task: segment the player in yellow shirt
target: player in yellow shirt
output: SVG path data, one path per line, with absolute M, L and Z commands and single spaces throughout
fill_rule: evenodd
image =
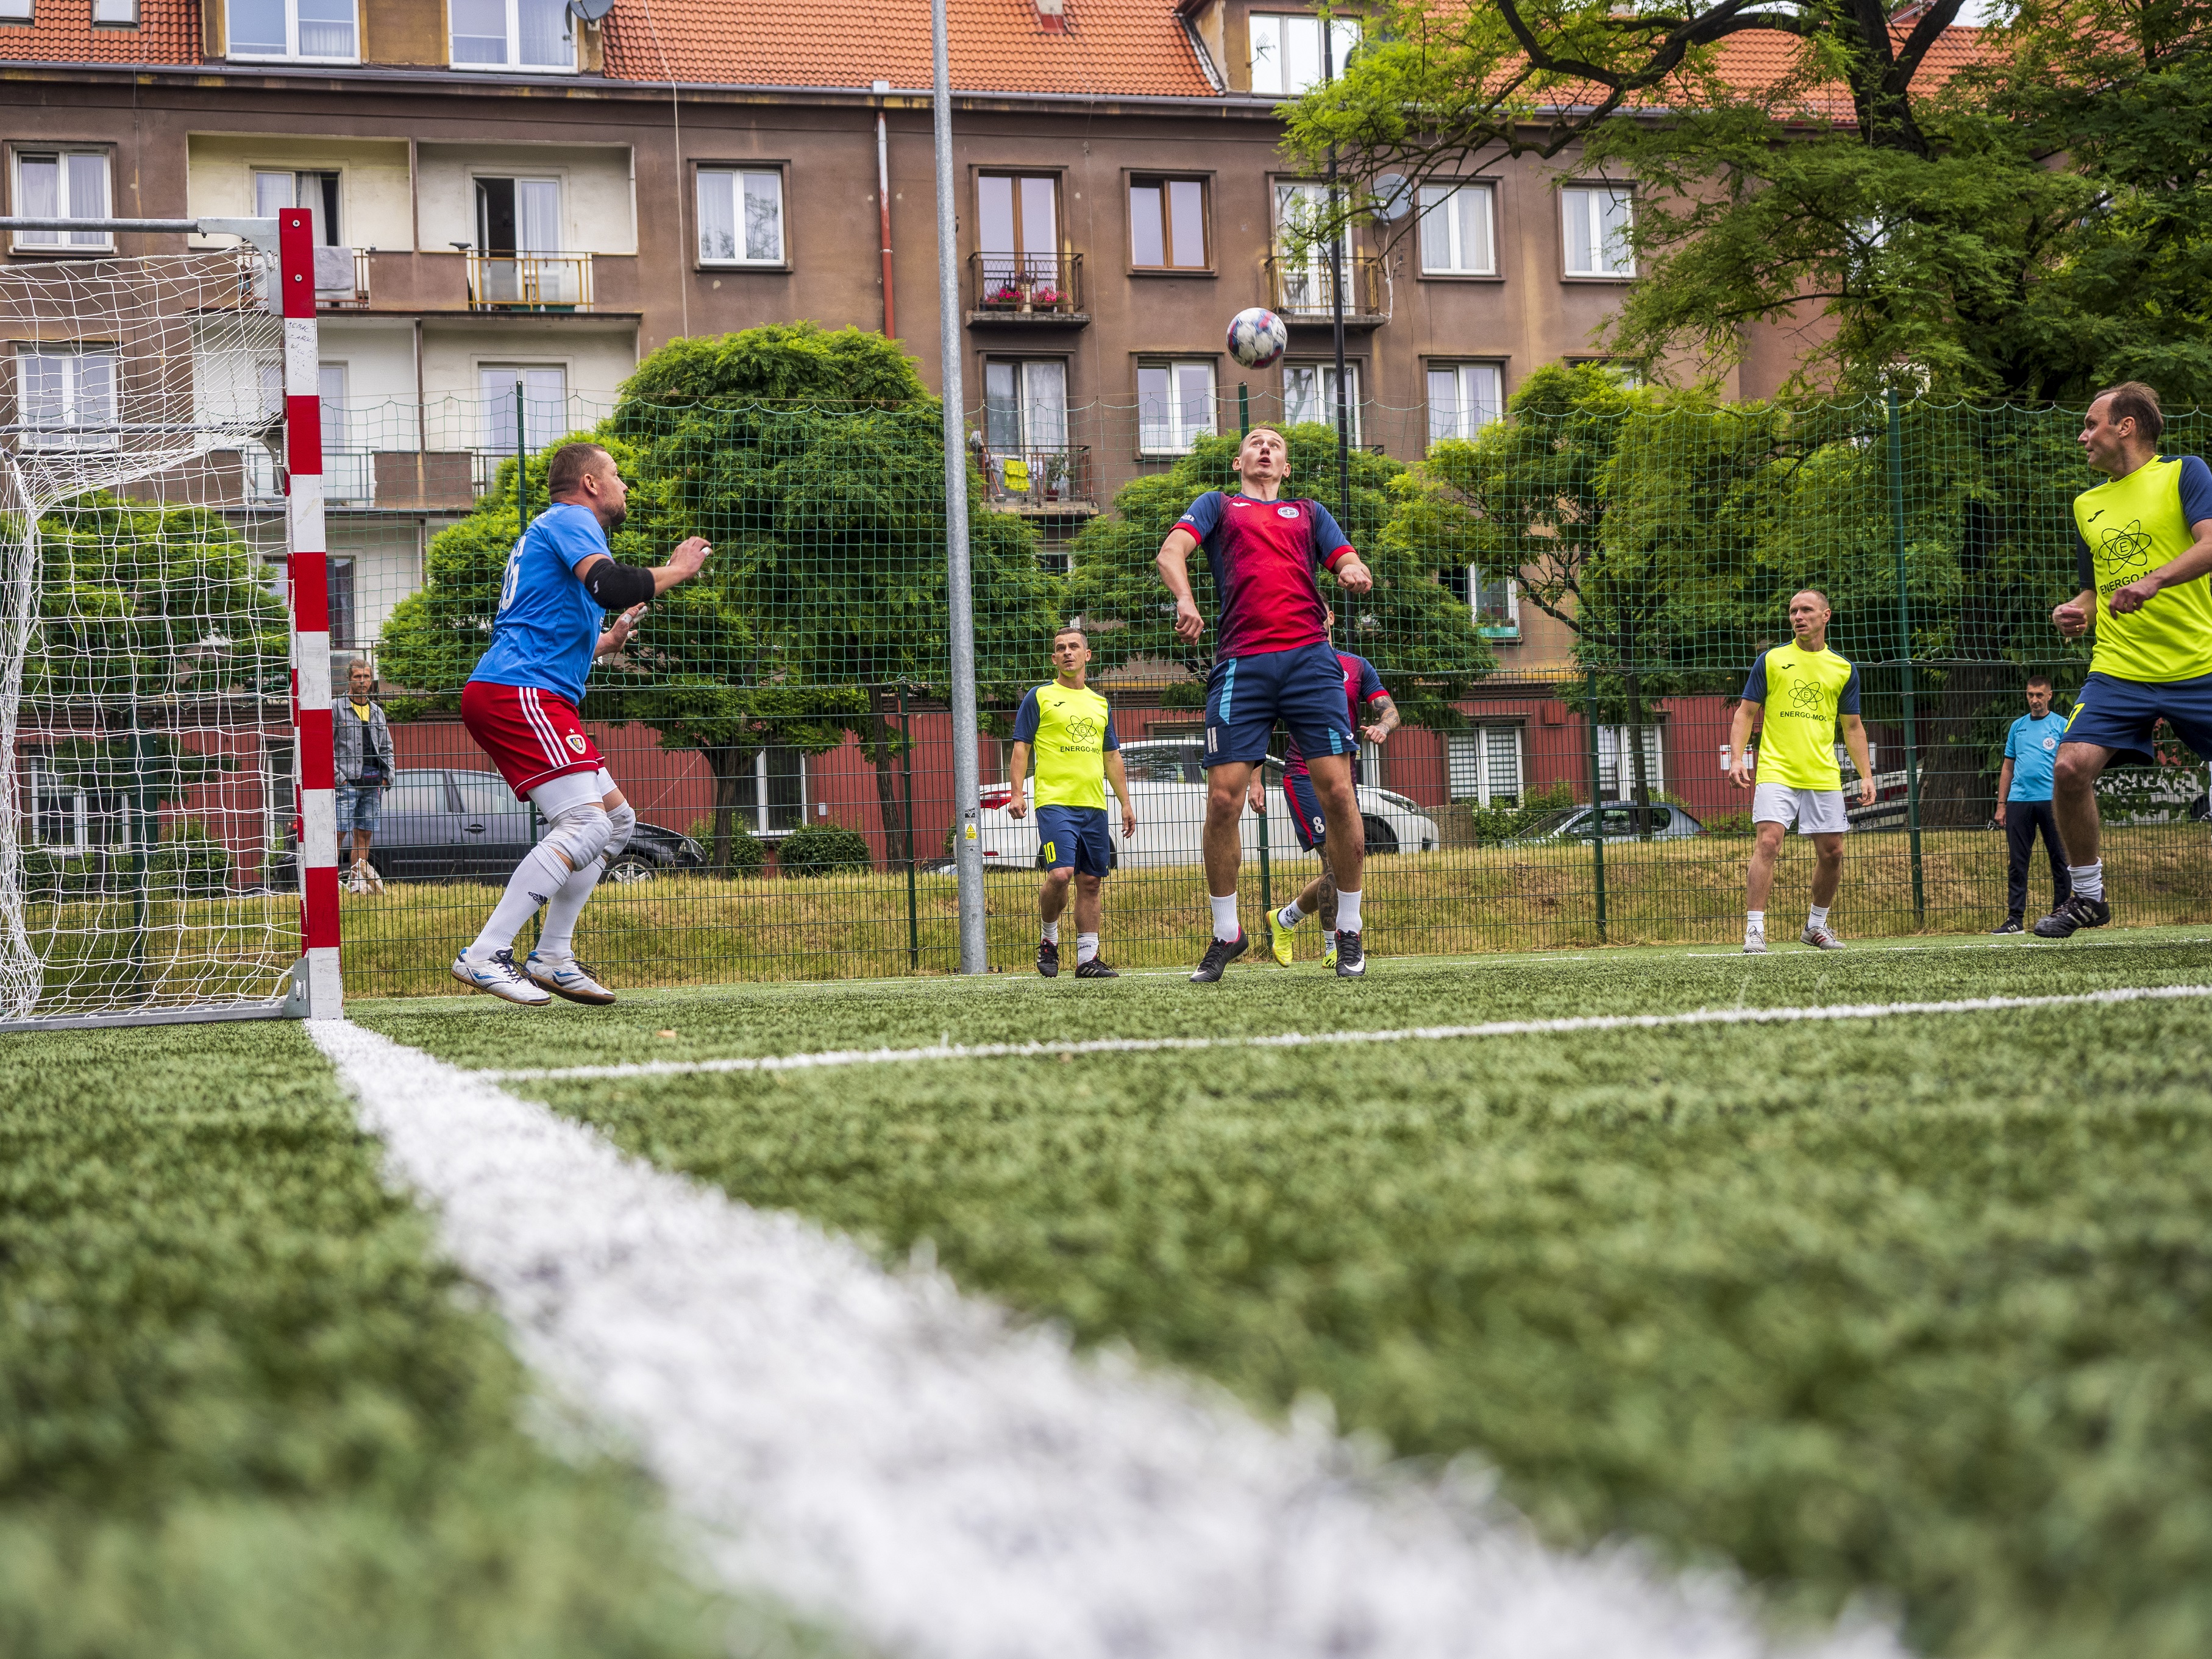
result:
M 1825 951 L 1843 948 L 1827 918 L 1840 881 L 1843 838 L 1849 827 L 1834 744 L 1839 722 L 1859 779 L 1859 805 L 1871 805 L 1875 794 L 1860 706 L 1859 675 L 1856 667 L 1827 647 L 1825 635 L 1832 614 L 1825 594 L 1809 588 L 1793 595 L 1788 609 L 1794 640 L 1763 653 L 1753 665 L 1731 727 L 1729 778 L 1739 787 L 1753 787 L 1753 817 L 1757 837 L 1747 874 L 1745 952 L 1765 954 L 1765 913 L 1783 835 L 1791 823 L 1814 839 L 1817 858 L 1808 920 L 1800 942 Z M 1761 720 L 1755 785 L 1747 747 L 1756 713 Z
M 1008 769 L 1012 793 L 1006 810 L 1017 820 L 1028 810 L 1024 788 L 1032 756 L 1036 761 L 1036 805 L 1041 845 L 1048 872 L 1038 895 L 1042 931 L 1036 957 L 1037 971 L 1048 978 L 1059 973 L 1059 924 L 1073 884 L 1079 978 L 1119 977 L 1098 954 L 1103 902 L 1102 885 L 1115 863 L 1104 801 L 1109 781 L 1121 805 L 1124 839 L 1133 835 L 1137 821 L 1108 701 L 1085 684 L 1090 650 L 1084 630 L 1071 625 L 1056 631 L 1052 646 L 1055 680 L 1031 690 L 1019 707 Z
M 2059 939 L 2110 921 L 2111 908 L 2104 896 L 2096 779 L 2117 757 L 2147 763 L 2154 759 L 2153 732 L 2162 718 L 2201 760 L 2212 759 L 2212 470 L 2199 456 L 2161 459 L 2157 453 L 2164 423 L 2156 393 L 2148 386 L 2128 381 L 2092 398 L 2079 439 L 2090 465 L 2107 480 L 2075 498 L 2073 514 L 2081 592 L 2051 613 L 2059 633 L 2070 641 L 2096 628 L 2091 665 L 2059 746 L 2053 780 L 2054 811 L 2069 864 L 2070 893 L 2033 928 L 2039 937 Z

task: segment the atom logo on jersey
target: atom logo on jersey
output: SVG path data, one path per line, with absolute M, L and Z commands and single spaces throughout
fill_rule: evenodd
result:
M 1799 712 L 1820 713 L 1824 701 L 1821 688 L 1816 683 L 1807 680 L 1800 680 L 1793 683 L 1790 689 L 1792 700 Z
M 1070 721 L 1066 728 L 1070 747 L 1087 748 L 1095 744 L 1100 734 L 1100 725 L 1096 719 L 1086 716 Z
M 584 753 L 586 746 L 586 740 L 581 733 L 573 732 L 567 735 L 565 741 L 572 751 L 580 756 Z
M 2139 520 L 2130 520 L 2126 526 L 2108 528 L 2100 533 L 2101 551 L 2112 564 L 2124 568 L 2136 568 L 2147 562 L 2152 539 L 2149 534 L 2142 531 Z

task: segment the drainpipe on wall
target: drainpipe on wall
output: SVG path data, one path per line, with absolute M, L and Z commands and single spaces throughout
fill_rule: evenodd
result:
M 876 120 L 883 298 L 883 335 L 888 339 L 896 337 L 893 286 L 893 259 L 887 154 L 886 123 L 884 106 L 878 105 Z M 878 79 L 873 84 L 873 91 L 879 96 L 889 94 L 889 82 Z

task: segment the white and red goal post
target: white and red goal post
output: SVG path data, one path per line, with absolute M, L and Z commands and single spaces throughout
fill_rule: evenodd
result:
M 297 860 L 301 879 L 301 934 L 308 1018 L 335 1019 L 342 1017 L 341 933 L 336 820 L 327 544 L 325 530 L 313 226 L 309 211 L 294 209 L 278 214 L 278 309 L 283 319 L 289 582 L 293 622 L 292 708 L 296 744 Z

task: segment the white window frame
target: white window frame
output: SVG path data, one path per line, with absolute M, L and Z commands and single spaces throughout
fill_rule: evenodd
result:
M 815 801 L 811 788 L 813 781 L 810 757 L 802 750 L 795 750 L 799 763 L 799 800 L 796 803 L 797 823 L 787 829 L 778 829 L 770 823 L 770 815 L 782 805 L 769 799 L 769 750 L 773 748 L 792 748 L 789 744 L 769 745 L 757 750 L 751 779 L 753 799 L 750 806 L 740 805 L 738 811 L 752 817 L 751 832 L 760 838 L 780 837 L 827 817 L 826 811 L 816 810 L 827 805 Z
M 1128 259 L 1130 270 L 1147 274 L 1203 274 L 1215 269 L 1212 227 L 1212 178 L 1197 174 L 1132 173 L 1126 180 L 1124 193 L 1129 218 Z M 1200 261 L 1194 265 L 1171 263 L 1178 246 L 1175 236 L 1172 190 L 1177 185 L 1194 185 L 1199 189 Z M 1136 259 L 1138 211 L 1133 197 L 1138 190 L 1152 190 L 1156 195 L 1158 209 L 1158 226 L 1164 264 L 1142 264 Z
M 1481 808 L 1504 804 L 1519 806 L 1527 796 L 1522 726 L 1517 722 L 1478 725 L 1447 734 L 1447 792 L 1453 801 L 1474 800 Z
M 1496 186 L 1486 180 L 1428 184 L 1420 190 L 1421 234 L 1419 239 L 1420 270 L 1423 276 L 1493 276 L 1498 274 L 1496 236 Z M 1430 255 L 1440 236 L 1446 264 L 1431 264 Z M 1479 209 L 1480 227 L 1469 224 L 1469 206 Z M 1469 247 L 1476 228 L 1480 231 L 1480 251 Z
M 33 144 L 11 149 L 10 204 L 15 215 L 27 216 L 22 171 L 25 161 L 52 158 L 57 164 L 58 217 L 112 217 L 113 170 L 112 152 L 104 147 L 88 145 L 58 145 L 48 148 Z M 112 233 L 93 230 L 40 232 L 17 229 L 11 237 L 14 252 L 66 252 L 82 251 L 112 251 L 115 246 Z M 90 155 L 100 159 L 103 198 L 96 211 L 85 211 L 70 199 L 69 157 Z
M 1635 192 L 1630 185 L 1603 180 L 1584 180 L 1562 185 L 1560 191 L 1564 276 L 1571 277 L 1601 280 L 1629 280 L 1638 276 L 1634 252 L 1629 235 L 1635 223 Z M 1626 206 L 1617 232 L 1608 243 L 1606 234 L 1604 209 L 1607 202 Z M 1595 254 L 1600 264 L 1584 269 L 1575 262 Z M 1608 267 L 1602 263 L 1609 251 L 1617 254 L 1618 263 Z
M 1320 410 L 1319 422 L 1334 428 L 1335 423 L 1334 362 L 1307 359 L 1284 364 L 1283 419 L 1286 424 L 1302 423 L 1291 411 L 1291 386 L 1293 375 L 1311 374 Z M 1345 366 L 1348 380 L 1347 390 L 1348 441 L 1355 447 L 1361 443 L 1361 398 L 1362 386 L 1361 367 L 1358 362 L 1347 361 Z
M 788 265 L 788 212 L 783 167 L 702 163 L 696 169 L 694 211 L 699 241 L 697 262 L 701 267 L 718 269 L 750 268 L 782 269 Z M 774 180 L 776 210 L 776 247 L 773 257 L 752 257 L 741 252 L 732 257 L 710 256 L 704 246 L 707 221 L 705 194 L 710 178 L 727 181 L 731 222 L 735 231 L 735 246 L 742 250 L 746 245 L 747 228 L 743 212 L 746 180 L 763 177 Z
M 224 0 L 225 57 L 229 61 L 359 64 L 362 33 L 361 3 L 354 0 L 352 21 L 354 52 L 344 55 L 308 55 L 300 52 L 299 0 L 283 0 L 286 24 L 286 50 L 281 53 L 239 51 L 236 46 L 236 32 L 231 22 L 230 0 Z
M 501 439 L 500 423 L 503 418 L 512 418 L 512 380 L 514 376 L 551 372 L 561 375 L 561 416 L 556 424 L 559 430 L 544 435 L 527 429 L 522 436 L 525 447 L 532 453 L 565 429 L 573 409 L 572 363 L 568 360 L 512 361 L 495 358 L 478 361 L 474 364 L 480 404 L 485 422 L 481 447 L 495 469 L 498 461 L 514 454 L 514 434 Z M 484 392 L 486 375 L 499 374 L 507 383 L 506 391 L 496 399 Z M 532 398 L 526 381 L 526 404 L 543 404 L 550 400 Z M 526 420 L 534 411 L 526 407 Z
M 1444 439 L 1471 440 L 1486 425 L 1503 418 L 1504 412 L 1504 363 L 1495 359 L 1430 362 L 1425 369 L 1428 415 L 1428 441 L 1431 444 Z M 1494 379 L 1494 398 L 1487 401 L 1470 395 L 1470 379 L 1474 373 L 1485 371 Z M 1440 375 L 1451 378 L 1455 395 L 1449 409 L 1440 404 L 1436 395 L 1436 380 Z
M 1600 790 L 1607 804 L 1632 803 L 1635 780 L 1633 746 L 1628 738 L 1632 728 L 1626 726 L 1601 726 L 1598 729 Z M 1655 803 L 1667 791 L 1665 726 L 1663 720 L 1655 719 L 1642 726 L 1646 761 L 1646 784 L 1650 797 Z
M 569 46 L 568 60 L 565 64 L 526 64 L 519 60 L 520 37 L 520 0 L 503 0 L 505 13 L 505 36 L 506 58 L 501 63 L 464 62 L 454 54 L 452 6 L 447 5 L 448 66 L 456 71 L 492 73 L 575 74 L 578 70 L 580 33 L 573 13 L 563 11 L 564 26 Z
M 0 23 L 30 24 L 36 21 L 33 0 L 0 0 Z
M 1177 455 L 1190 453 L 1199 437 L 1214 434 L 1218 422 L 1218 386 L 1215 364 L 1212 359 L 1159 359 L 1139 360 L 1139 452 L 1144 456 Z M 1148 420 L 1144 411 L 1141 388 L 1144 370 L 1162 368 L 1169 372 L 1170 392 L 1164 420 Z M 1195 373 L 1205 376 L 1207 417 L 1203 427 L 1187 426 L 1183 420 L 1184 377 Z
M 1254 13 L 1248 16 L 1249 88 L 1252 92 L 1294 98 L 1322 81 L 1320 19 L 1311 13 Z M 1331 67 L 1340 76 L 1351 52 L 1358 47 L 1362 37 L 1359 21 L 1351 17 L 1330 19 Z M 1302 70 L 1310 50 L 1312 78 L 1294 83 L 1289 66 L 1296 46 Z M 1301 35 L 1310 35 L 1310 44 L 1294 40 Z
M 91 21 L 94 27 L 137 27 L 140 21 L 138 0 L 92 0 Z
M 25 449 L 92 451 L 113 449 L 119 446 L 119 434 L 111 431 L 91 436 L 80 435 L 82 398 L 81 364 L 91 359 L 104 360 L 106 365 L 108 405 L 100 411 L 102 425 L 112 425 L 119 415 L 121 356 L 112 346 L 103 345 L 52 346 L 19 344 L 14 354 L 14 401 L 18 446 Z M 27 392 L 27 365 L 33 362 L 58 362 L 68 365 L 63 374 L 64 421 L 58 425 L 33 429 L 29 427 Z

